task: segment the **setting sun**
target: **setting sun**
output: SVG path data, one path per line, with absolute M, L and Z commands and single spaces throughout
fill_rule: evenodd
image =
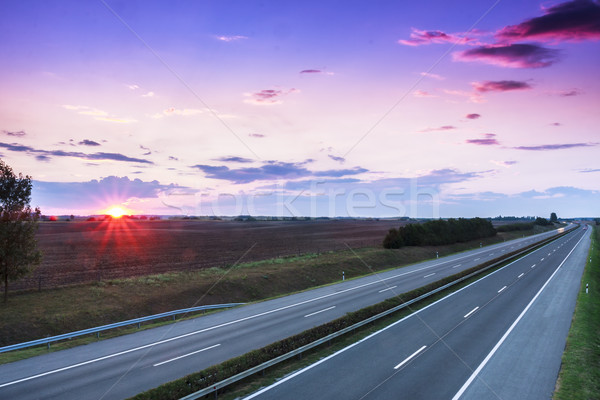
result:
M 128 214 L 128 211 L 127 211 L 121 207 L 117 206 L 110 208 L 107 210 L 107 214 L 113 217 L 114 218 L 120 218 L 124 215 Z

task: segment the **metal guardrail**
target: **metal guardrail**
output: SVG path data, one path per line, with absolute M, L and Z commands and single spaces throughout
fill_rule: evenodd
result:
M 229 308 L 245 304 L 246 303 L 231 303 L 227 304 L 207 305 L 171 311 L 153 315 L 101 326 L 73 332 L 16 344 L 3 347 L 0 347 L 0 353 L 11 351 L 44 344 L 50 347 L 50 343 L 62 340 L 95 333 L 99 336 L 100 332 L 111 329 L 125 326 L 137 324 L 139 329 L 140 323 L 171 316 L 172 316 L 174 320 L 176 315 L 199 311 L 223 308 Z
M 517 259 L 522 255 L 537 247 L 541 247 L 550 242 L 570 232 L 576 228 L 573 228 L 530 245 L 515 253 L 498 258 L 499 260 L 490 265 L 451 282 L 397 306 L 333 333 L 299 348 L 256 366 L 231 377 L 227 378 L 208 387 L 181 398 L 179 400 L 195 400 L 212 393 L 218 390 L 241 380 L 300 354 L 306 351 L 319 346 L 331 340 L 363 326 L 402 309 L 457 284 L 513 259 Z

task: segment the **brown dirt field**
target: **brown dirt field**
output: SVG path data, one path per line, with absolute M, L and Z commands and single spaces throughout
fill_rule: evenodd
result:
M 231 265 L 237 262 L 248 262 L 286 256 L 346 249 L 346 244 L 353 248 L 380 246 L 387 231 L 391 228 L 400 226 L 403 222 L 384 220 L 336 220 L 240 222 L 232 221 L 185 221 L 179 220 L 141 221 L 123 219 L 110 221 L 76 222 L 41 222 L 38 234 L 38 244 L 44 255 L 42 264 L 29 276 L 10 285 L 9 290 L 44 289 L 67 285 L 177 271 L 190 271 Z

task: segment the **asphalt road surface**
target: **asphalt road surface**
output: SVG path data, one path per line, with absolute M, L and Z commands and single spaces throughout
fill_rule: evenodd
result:
M 331 398 L 362 399 L 550 399 L 553 391 L 589 246 L 590 230 L 580 229 L 514 262 L 468 286 L 348 347 L 251 395 L 246 399 L 327 399 Z
M 236 308 L 202 317 L 95 343 L 0 366 L 0 399 L 123 399 L 215 364 L 332 320 L 345 314 L 418 287 L 520 248 L 557 232 L 552 232 L 490 246 L 366 277 L 263 302 Z M 409 335 L 418 337 L 426 333 L 417 330 Z

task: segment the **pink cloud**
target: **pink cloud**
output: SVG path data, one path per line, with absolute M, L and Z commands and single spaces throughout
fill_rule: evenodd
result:
M 472 82 L 472 85 L 475 91 L 480 93 L 496 91 L 505 92 L 503 91 L 520 90 L 525 90 L 533 88 L 526 82 L 521 81 L 505 80 L 500 81 L 494 81 Z
M 477 119 L 481 117 L 481 115 L 476 113 L 471 113 L 473 114 L 468 114 L 465 116 L 467 119 L 471 119 L 472 120 Z
M 558 61 L 558 51 L 531 44 L 511 44 L 507 45 L 486 45 L 463 51 L 454 53 L 453 56 L 454 60 L 468 62 L 475 61 L 504 67 L 515 68 L 537 68 L 546 67 L 551 65 Z
M 445 131 L 458 129 L 454 126 L 449 125 L 446 125 L 435 128 L 427 128 L 418 132 L 422 133 L 438 131 Z
M 410 35 L 410 39 L 406 40 L 402 39 L 397 41 L 402 45 L 416 46 L 437 43 L 435 44 L 444 43 L 466 44 L 474 39 L 461 36 L 463 34 L 448 34 L 439 30 L 431 31 L 419 30 L 412 27 L 412 32 Z
M 428 92 L 420 90 L 417 90 L 413 92 L 413 96 L 416 97 L 438 97 L 435 95 L 431 94 Z
M 548 42 L 595 40 L 600 40 L 600 5 L 597 1 L 583 0 L 574 0 L 550 7 L 544 10 L 544 15 L 526 20 L 518 25 L 507 26 L 496 34 L 497 39 L 513 42 L 527 39 Z
M 421 72 L 420 75 L 426 77 L 438 80 L 443 80 L 446 78 L 442 76 L 437 74 L 426 72 Z

